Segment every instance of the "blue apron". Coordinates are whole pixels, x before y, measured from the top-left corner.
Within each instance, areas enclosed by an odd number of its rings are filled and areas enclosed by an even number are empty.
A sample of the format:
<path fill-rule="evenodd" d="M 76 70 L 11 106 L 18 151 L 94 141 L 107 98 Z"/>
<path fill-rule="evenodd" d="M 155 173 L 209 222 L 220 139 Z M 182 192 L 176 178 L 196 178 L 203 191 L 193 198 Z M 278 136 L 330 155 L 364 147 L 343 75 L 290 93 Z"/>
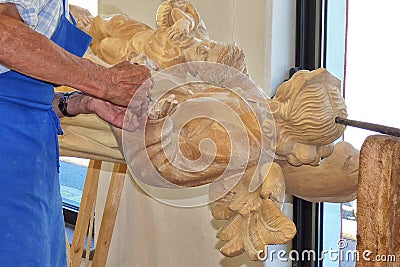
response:
<path fill-rule="evenodd" d="M 54 97 L 54 89 L 52 85 L 26 76 L 13 71 L 9 71 L 0 75 L 0 266 L 16 266 L 51 267 L 66 266 L 65 232 L 58 176 L 58 134 L 62 134 L 58 117 L 52 109 L 52 101 Z M 66 16 L 67 5 L 64 0 L 64 11 L 57 28 L 51 40 L 68 51 L 78 56 L 83 56 L 92 38 L 75 26 L 75 22 L 70 23 Z"/>

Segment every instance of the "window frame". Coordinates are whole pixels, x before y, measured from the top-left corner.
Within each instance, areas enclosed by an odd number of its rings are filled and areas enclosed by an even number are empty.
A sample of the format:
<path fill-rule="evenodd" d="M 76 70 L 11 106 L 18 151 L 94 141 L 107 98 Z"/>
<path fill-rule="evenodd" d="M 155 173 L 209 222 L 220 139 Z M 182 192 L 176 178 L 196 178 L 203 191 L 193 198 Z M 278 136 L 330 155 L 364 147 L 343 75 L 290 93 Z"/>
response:
<path fill-rule="evenodd" d="M 301 69 L 312 70 L 319 68 L 325 61 L 325 57 L 324 53 L 326 40 L 325 28 L 324 27 L 326 20 L 326 0 L 296 0 L 296 52 L 295 56 L 296 68 L 293 68 L 290 73 L 292 74 Z M 315 252 L 317 256 L 317 260 L 305 261 L 293 261 L 292 265 L 296 267 L 318 267 L 322 266 L 322 262 L 319 258 L 323 249 L 323 203 L 313 203 L 294 197 L 294 208 L 293 219 L 298 230 L 297 234 L 293 240 L 293 250 L 297 250 L 300 255 L 305 250 L 311 250 Z"/>

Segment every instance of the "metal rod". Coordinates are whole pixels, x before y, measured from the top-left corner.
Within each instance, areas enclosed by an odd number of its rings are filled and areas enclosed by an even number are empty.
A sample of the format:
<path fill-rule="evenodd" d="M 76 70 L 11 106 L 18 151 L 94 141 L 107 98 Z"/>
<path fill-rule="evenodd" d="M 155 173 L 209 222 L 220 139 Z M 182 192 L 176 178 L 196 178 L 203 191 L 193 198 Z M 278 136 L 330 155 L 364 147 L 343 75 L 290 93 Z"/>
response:
<path fill-rule="evenodd" d="M 347 119 L 339 117 L 336 117 L 334 122 L 344 125 L 363 129 L 378 132 L 384 134 L 393 136 L 400 137 L 400 129 L 392 127 L 385 126 L 377 124 L 370 123 L 352 120 Z"/>

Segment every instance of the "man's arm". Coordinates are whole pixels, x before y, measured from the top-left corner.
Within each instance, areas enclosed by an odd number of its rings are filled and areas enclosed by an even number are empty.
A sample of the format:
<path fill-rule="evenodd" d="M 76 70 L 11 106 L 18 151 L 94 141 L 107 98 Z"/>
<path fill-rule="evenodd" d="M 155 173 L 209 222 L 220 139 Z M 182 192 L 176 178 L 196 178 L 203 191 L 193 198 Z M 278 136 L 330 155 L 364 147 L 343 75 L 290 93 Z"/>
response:
<path fill-rule="evenodd" d="M 104 100 L 108 100 L 118 105 L 127 106 L 131 98 L 139 87 L 150 77 L 150 73 L 147 67 L 127 63 L 127 62 L 108 68 L 98 65 L 86 59 L 80 58 L 66 51 L 44 36 L 34 31 L 23 23 L 15 4 L 5 3 L 7 4 L 0 4 L 0 64 L 31 77 L 46 81 L 54 84 L 65 85 L 78 89 L 88 94 Z"/>
<path fill-rule="evenodd" d="M 70 115 L 87 114 L 95 114 L 99 117 L 113 126 L 120 128 L 124 126 L 126 130 L 133 131 L 140 127 L 144 127 L 147 121 L 147 114 L 148 104 L 146 101 L 140 105 L 140 110 L 134 113 L 128 108 L 115 105 L 110 102 L 89 96 L 89 95 L 79 92 L 70 96 L 68 101 L 67 110 L 66 110 Z M 62 93 L 56 93 L 53 102 L 53 109 L 61 119 L 64 116 L 58 108 L 59 100 L 65 95 Z M 124 125 L 125 116 L 129 116 L 129 124 L 127 120 Z"/>

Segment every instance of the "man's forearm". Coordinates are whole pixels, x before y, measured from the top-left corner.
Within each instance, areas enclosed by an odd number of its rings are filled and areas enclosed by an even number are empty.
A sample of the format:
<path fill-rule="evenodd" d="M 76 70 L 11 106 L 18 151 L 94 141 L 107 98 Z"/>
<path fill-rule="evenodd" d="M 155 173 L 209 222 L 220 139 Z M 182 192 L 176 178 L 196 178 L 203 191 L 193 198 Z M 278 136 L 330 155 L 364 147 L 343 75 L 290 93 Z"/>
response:
<path fill-rule="evenodd" d="M 124 107 L 128 105 L 139 89 L 142 93 L 137 95 L 136 98 L 141 98 L 137 105 L 140 110 L 141 104 L 147 102 L 147 91 L 151 88 L 150 74 L 150 70 L 145 66 L 134 64 L 130 62 L 122 62 L 109 68 L 98 65 L 86 59 L 80 58 L 66 51 L 46 37 L 34 31 L 24 24 L 14 4 L 7 3 L 5 4 L 0 4 L 0 64 L 34 78 L 60 85 L 66 85 L 77 89 L 87 94 L 102 100 L 106 100 L 116 105 Z"/>
<path fill-rule="evenodd" d="M 103 82 L 111 77 L 106 77 L 107 72 L 105 67 L 93 63 L 88 60 L 80 58 L 69 53 L 44 36 L 36 32 L 31 29 L 21 21 L 9 16 L 0 14 L 0 64 L 31 77 L 46 81 L 51 83 L 70 86 L 92 95 L 103 98 L 106 92 L 102 92 L 99 88 L 104 88 L 98 84 Z"/>

